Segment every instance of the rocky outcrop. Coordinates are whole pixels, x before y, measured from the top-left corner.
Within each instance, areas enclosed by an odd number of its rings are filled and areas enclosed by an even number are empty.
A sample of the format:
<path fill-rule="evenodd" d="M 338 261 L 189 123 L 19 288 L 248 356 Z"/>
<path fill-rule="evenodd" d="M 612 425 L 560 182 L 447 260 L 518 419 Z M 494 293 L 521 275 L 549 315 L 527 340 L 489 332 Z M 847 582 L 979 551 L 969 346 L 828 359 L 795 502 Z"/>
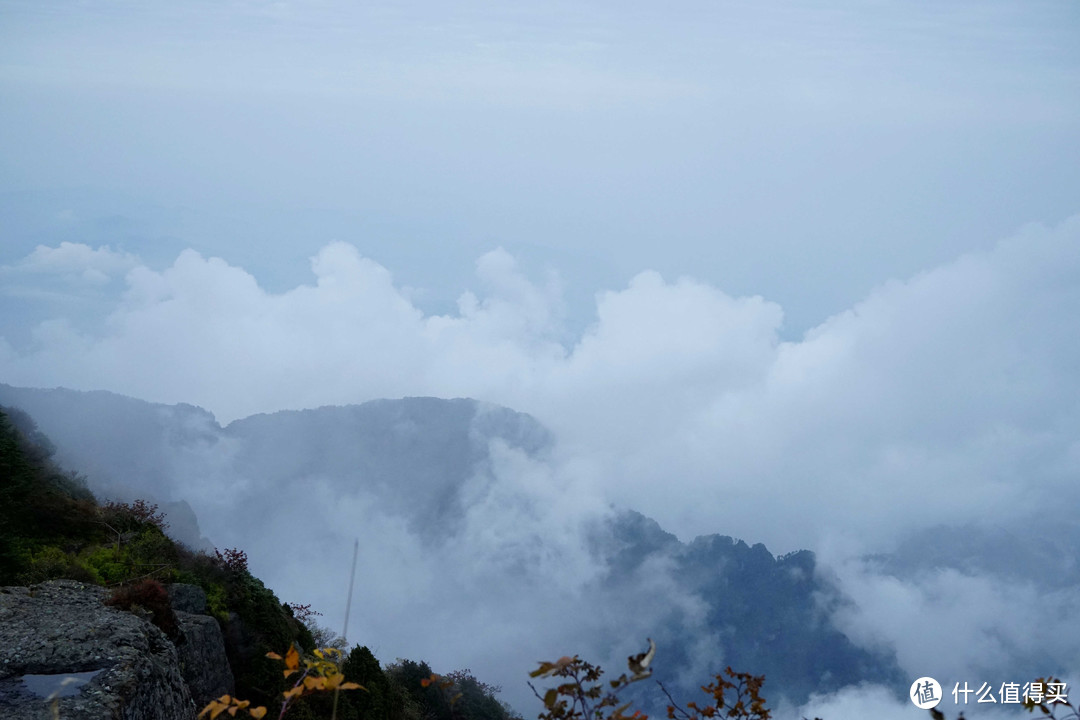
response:
<path fill-rule="evenodd" d="M 27 588 L 0 588 L 0 715 L 7 720 L 41 720 L 54 717 L 51 705 L 58 702 L 59 717 L 69 720 L 195 720 L 197 703 L 231 690 L 232 678 L 225 656 L 221 633 L 214 618 L 180 610 L 177 614 L 183 636 L 174 645 L 164 633 L 139 614 L 104 606 L 107 590 L 73 581 L 58 580 Z M 198 595 L 187 588 L 179 593 L 188 597 Z M 191 604 L 177 603 L 191 609 Z"/>
<path fill-rule="evenodd" d="M 183 640 L 178 645 L 181 672 L 197 707 L 202 708 L 211 700 L 226 694 L 233 694 L 235 685 L 234 678 L 228 663 L 222 632 L 217 620 L 207 614 L 207 603 L 205 594 L 199 586 L 184 584 L 169 585 L 169 596 L 178 621 Z"/>

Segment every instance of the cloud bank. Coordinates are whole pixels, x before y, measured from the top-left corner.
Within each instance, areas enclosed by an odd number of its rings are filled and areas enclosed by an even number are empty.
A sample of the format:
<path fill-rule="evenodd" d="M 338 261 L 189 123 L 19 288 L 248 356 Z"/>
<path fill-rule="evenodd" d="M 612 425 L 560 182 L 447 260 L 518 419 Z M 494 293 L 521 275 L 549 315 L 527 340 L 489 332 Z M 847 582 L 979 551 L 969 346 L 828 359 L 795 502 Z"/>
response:
<path fill-rule="evenodd" d="M 374 550 L 364 571 L 377 582 L 390 556 L 401 592 L 424 595 L 450 588 L 466 595 L 489 574 L 506 574 L 497 555 L 476 555 L 477 548 L 504 548 L 537 533 L 567 539 L 556 565 L 582 561 L 576 519 L 612 504 L 639 509 L 685 539 L 713 531 L 766 543 L 774 553 L 809 547 L 825 559 L 854 603 L 838 610 L 835 619 L 857 642 L 892 648 L 905 672 L 960 678 L 1017 658 L 1037 662 L 1041 647 L 1067 657 L 1076 639 L 1036 623 L 1036 615 L 1075 628 L 1080 612 L 1067 593 L 1034 584 L 1003 585 L 996 575 L 945 568 L 901 579 L 865 563 L 864 554 L 886 550 L 937 525 L 990 527 L 1062 522 L 1080 500 L 1080 338 L 1073 329 L 1080 310 L 1080 216 L 1053 228 L 1031 226 L 993 248 L 879 287 L 856 306 L 821 323 L 798 341 L 781 341 L 782 308 L 762 297 L 735 297 L 693 278 L 668 279 L 650 270 L 633 276 L 624 288 L 596 293 L 595 321 L 580 337 L 564 342 L 562 294 L 556 277 L 534 279 L 508 253 L 496 249 L 477 260 L 477 288 L 461 296 L 456 314 L 425 315 L 385 268 L 347 243 L 329 243 L 310 261 L 314 282 L 279 293 L 266 292 L 247 271 L 188 250 L 163 270 L 81 245 L 38 249 L 23 262 L 3 268 L 4 277 L 21 283 L 44 274 L 127 273 L 101 325 L 82 328 L 59 317 L 36 326 L 30 343 L 0 347 L 0 379 L 14 385 L 106 389 L 150 400 L 199 404 L 225 422 L 260 412 L 406 396 L 472 397 L 531 413 L 555 434 L 557 455 L 544 465 L 505 453 L 498 473 L 507 490 L 477 493 L 459 558 L 448 547 L 445 567 L 470 567 L 460 577 L 436 573 L 428 559 L 394 556 L 419 551 L 388 518 L 375 534 L 388 541 Z M 364 508 L 335 503 L 314 478 L 309 492 L 292 500 L 343 515 L 330 525 L 347 529 L 350 517 L 376 518 Z M 831 716 L 878 701 L 877 688 L 816 700 Z M 509 597 L 490 634 L 513 638 L 513 620 L 530 611 Z M 468 635 L 476 628 L 447 616 L 430 620 Z M 415 604 L 387 602 L 383 611 L 416 612 Z M 547 607 L 552 623 L 570 610 L 557 602 Z M 304 585 L 300 568 L 282 582 Z M 590 569 L 581 567 L 567 577 L 588 578 Z M 430 629 L 418 624 L 416 643 Z M 682 612 L 692 622 L 692 602 Z"/>
<path fill-rule="evenodd" d="M 4 349 L 0 377 L 14 385 L 106 389 L 154 401 L 195 403 L 212 411 L 223 422 L 259 412 L 413 395 L 468 396 L 531 413 L 556 433 L 565 452 L 587 459 L 606 493 L 692 535 L 722 526 L 737 535 L 758 537 L 779 550 L 819 546 L 828 537 L 850 534 L 881 544 L 926 523 L 1001 519 L 1054 507 L 1074 497 L 1073 480 L 1079 463 L 1077 373 L 1080 345 L 1067 326 L 1080 307 L 1080 219 L 1053 229 L 1031 227 L 986 253 L 970 255 L 906 280 L 887 283 L 850 310 L 828 319 L 797 342 L 780 342 L 781 308 L 760 297 L 734 297 L 692 278 L 668 280 L 649 270 L 632 278 L 625 288 L 597 293 L 595 323 L 572 344 L 559 343 L 561 300 L 557 279 L 533 280 L 502 249 L 486 254 L 477 263 L 478 288 L 460 297 L 458 314 L 425 316 L 394 283 L 391 272 L 344 242 L 327 245 L 310 262 L 315 281 L 279 294 L 268 293 L 243 269 L 187 250 L 163 271 L 137 265 L 127 270 L 124 289 L 100 328 L 80 329 L 58 317 L 36 326 L 31 344 Z M 66 244 L 58 249 L 41 248 L 3 273 L 20 281 L 46 271 L 76 276 L 130 265 L 130 256 Z"/>

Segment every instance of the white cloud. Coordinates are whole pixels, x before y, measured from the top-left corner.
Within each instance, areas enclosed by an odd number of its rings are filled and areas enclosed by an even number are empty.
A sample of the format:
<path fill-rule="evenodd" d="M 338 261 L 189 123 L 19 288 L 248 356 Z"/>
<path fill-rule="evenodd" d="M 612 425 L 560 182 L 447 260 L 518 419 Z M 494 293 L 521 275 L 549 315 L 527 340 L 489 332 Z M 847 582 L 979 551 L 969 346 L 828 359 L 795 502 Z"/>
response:
<path fill-rule="evenodd" d="M 857 718 L 873 718 L 883 720 L 911 720 L 913 713 L 920 712 L 912 703 L 897 699 L 890 689 L 873 685 L 867 685 L 846 688 L 836 693 L 826 696 L 812 696 L 808 702 L 795 712 L 783 707 L 776 715 L 782 717 L 821 718 L 828 720 L 853 720 Z"/>
<path fill-rule="evenodd" d="M 470 396 L 533 413 L 556 432 L 565 451 L 588 458 L 610 497 L 643 510 L 684 534 L 717 530 L 762 540 L 778 551 L 818 545 L 832 533 L 851 533 L 881 544 L 916 525 L 958 519 L 1001 519 L 1074 494 L 1067 480 L 1078 468 L 1069 444 L 1080 426 L 1076 368 L 1080 348 L 1063 319 L 1080 312 L 1079 219 L 1052 230 L 1032 227 L 988 253 L 971 255 L 908 280 L 884 285 L 855 307 L 822 323 L 799 342 L 779 342 L 781 309 L 761 298 L 735 298 L 689 277 L 669 282 L 654 272 L 642 272 L 622 290 L 599 293 L 596 323 L 569 349 L 557 342 L 561 304 L 557 279 L 535 284 L 502 249 L 486 254 L 476 265 L 483 293 L 465 292 L 455 316 L 425 316 L 396 285 L 389 271 L 345 243 L 329 244 L 311 260 L 316 283 L 270 294 L 245 270 L 186 250 L 163 272 L 135 266 L 127 275 L 128 289 L 99 335 L 81 334 L 58 320 L 37 327 L 35 349 L 3 359 L 3 375 L 12 384 L 108 389 L 153 400 L 192 402 L 212 410 L 224 421 L 252 413 L 407 395 Z M 55 251 L 40 247 L 20 266 L 61 268 L 68 273 L 129 266 L 131 257 L 64 244 Z"/>
<path fill-rule="evenodd" d="M 121 251 L 116 251 L 107 246 L 95 249 L 80 243 L 62 242 L 58 247 L 38 246 L 19 263 L 0 267 L 0 275 L 12 278 L 24 278 L 28 276 L 50 276 L 75 285 L 101 286 L 118 277 L 122 277 L 127 271 L 138 266 L 141 260 L 135 255 Z"/>
<path fill-rule="evenodd" d="M 1067 658 L 1074 668 L 1080 661 L 1074 638 L 1061 630 L 1080 623 L 1080 608 L 1073 591 L 1046 591 L 1029 582 L 1021 582 L 992 575 L 977 576 L 946 568 L 927 571 L 913 580 L 880 573 L 855 560 L 838 566 L 842 585 L 854 603 L 837 612 L 838 626 L 854 640 L 864 646 L 894 648 L 900 667 L 913 678 L 929 675 L 946 683 L 991 679 L 1005 667 L 1044 675 L 1049 669 L 1030 667 L 1051 658 Z M 996 678 L 998 682 L 1032 680 L 1034 676 Z"/>
<path fill-rule="evenodd" d="M 107 389 L 152 400 L 197 403 L 226 421 L 253 413 L 408 395 L 469 396 L 533 413 L 554 432 L 560 444 L 548 465 L 497 451 L 501 487 L 476 487 L 460 550 L 442 547 L 434 557 L 409 539 L 407 529 L 370 511 L 363 496 L 340 499 L 316 477 L 291 504 L 332 509 L 339 517 L 326 527 L 349 527 L 346 517 L 365 517 L 385 540 L 364 549 L 364 574 L 386 597 L 371 600 L 396 628 L 424 609 L 406 599 L 452 588 L 465 596 L 488 583 L 493 568 L 530 567 L 537 592 L 524 606 L 507 596 L 503 613 L 485 620 L 492 632 L 511 633 L 517 619 L 541 613 L 536 627 L 556 626 L 591 575 L 581 545 L 581 523 L 613 504 L 640 509 L 683 537 L 715 531 L 766 543 L 775 553 L 807 546 L 822 552 L 857 605 L 836 616 L 860 642 L 893 648 L 908 673 L 952 675 L 1046 647 L 1067 658 L 1070 639 L 1035 621 L 1041 612 L 1075 625 L 1078 610 L 1068 599 L 1029 585 L 1004 585 L 994 578 L 947 571 L 903 582 L 848 562 L 851 556 L 888 547 L 902 536 L 939 523 L 1005 524 L 1052 517 L 1076 506 L 1080 417 L 1080 343 L 1072 328 L 1080 310 L 1080 217 L 1052 229 L 1031 227 L 993 249 L 878 288 L 858 305 L 820 324 L 799 341 L 780 342 L 781 308 L 759 297 L 734 298 L 703 282 L 642 271 L 625 288 L 598 293 L 595 323 L 570 347 L 560 344 L 561 299 L 556 278 L 533 282 L 508 253 L 497 249 L 477 261 L 479 289 L 462 295 L 456 315 L 426 316 L 396 284 L 388 270 L 344 242 L 327 245 L 311 260 L 315 283 L 272 294 L 241 268 L 185 250 L 167 269 L 127 268 L 127 289 L 100 332 L 77 331 L 60 317 L 37 326 L 33 348 L 0 353 L 0 375 L 9 384 Z M 116 272 L 131 260 L 62 245 L 55 253 L 37 249 L 21 266 Z M 478 670 L 510 658 L 477 639 L 443 646 L 474 649 L 473 657 L 443 658 L 419 626 L 410 641 L 433 662 L 471 661 Z M 871 687 L 817 701 L 830 718 L 882 701 Z M 312 569 L 333 575 L 336 559 L 311 566 L 255 568 L 273 582 L 298 588 Z M 571 623 L 547 639 L 555 653 L 581 629 Z M 430 620 L 473 633 L 477 625 L 445 616 Z M 229 526 L 204 504 L 207 527 Z M 386 557 L 395 557 L 393 582 L 386 576 Z M 335 604 L 334 589 L 315 602 Z M 678 610 L 694 623 L 694 607 Z M 240 535 L 217 541 L 243 545 Z"/>

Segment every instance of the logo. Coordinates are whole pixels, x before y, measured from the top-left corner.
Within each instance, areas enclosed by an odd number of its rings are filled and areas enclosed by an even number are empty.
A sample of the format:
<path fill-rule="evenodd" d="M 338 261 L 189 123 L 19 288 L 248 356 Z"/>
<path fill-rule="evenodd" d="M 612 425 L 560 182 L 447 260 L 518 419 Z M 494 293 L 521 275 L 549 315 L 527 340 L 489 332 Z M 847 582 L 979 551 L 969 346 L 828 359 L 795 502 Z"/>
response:
<path fill-rule="evenodd" d="M 940 702 L 942 698 L 942 692 L 940 684 L 933 677 L 922 677 L 914 681 L 911 687 L 909 696 L 914 704 L 921 709 L 931 709 L 937 706 Z"/>

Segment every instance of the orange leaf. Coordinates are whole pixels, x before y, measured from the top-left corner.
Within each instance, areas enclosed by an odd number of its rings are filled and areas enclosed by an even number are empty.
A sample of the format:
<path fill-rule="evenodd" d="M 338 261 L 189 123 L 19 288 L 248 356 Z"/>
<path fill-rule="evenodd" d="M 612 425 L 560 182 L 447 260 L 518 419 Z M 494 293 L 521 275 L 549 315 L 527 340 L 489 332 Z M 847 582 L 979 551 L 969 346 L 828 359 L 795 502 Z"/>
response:
<path fill-rule="evenodd" d="M 283 660 L 282 656 L 274 652 L 269 652 L 265 654 L 267 658 L 278 660 Z"/>

